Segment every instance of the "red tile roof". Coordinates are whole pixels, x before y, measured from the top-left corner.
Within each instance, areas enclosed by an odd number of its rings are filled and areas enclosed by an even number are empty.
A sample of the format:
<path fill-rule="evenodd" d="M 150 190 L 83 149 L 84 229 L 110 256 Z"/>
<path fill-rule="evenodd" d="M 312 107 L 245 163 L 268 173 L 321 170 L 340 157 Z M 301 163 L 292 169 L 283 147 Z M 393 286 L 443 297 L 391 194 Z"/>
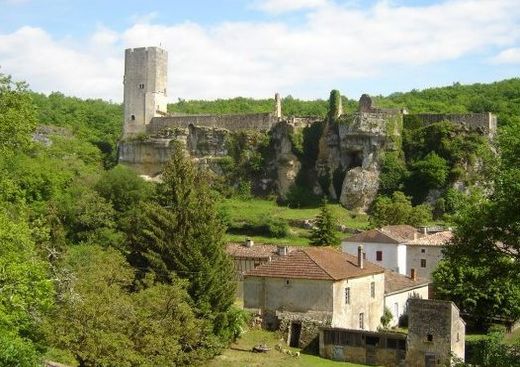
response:
<path fill-rule="evenodd" d="M 228 243 L 226 246 L 226 252 L 230 255 L 235 258 L 262 259 L 274 258 L 278 256 L 278 245 L 262 244 L 255 244 L 251 247 L 247 247 L 240 243 Z M 287 246 L 289 252 L 295 248 L 293 247 Z"/>
<path fill-rule="evenodd" d="M 435 233 L 410 241 L 406 242 L 406 245 L 417 246 L 444 246 L 450 242 L 453 237 L 453 232 L 449 231 L 444 231 Z"/>
<path fill-rule="evenodd" d="M 409 277 L 390 270 L 385 270 L 385 294 L 389 294 L 398 292 L 408 290 L 419 287 L 427 286 L 430 282 L 426 279 L 417 277 L 414 281 Z"/>
<path fill-rule="evenodd" d="M 375 274 L 384 272 L 384 269 L 365 260 L 363 270 L 357 266 L 357 257 L 329 247 L 310 247 L 308 248 L 296 249 L 287 255 L 253 269 L 246 273 L 246 277 L 250 276 L 284 278 L 295 278 L 325 280 L 339 280 Z"/>
<path fill-rule="evenodd" d="M 372 243 L 383 243 L 398 244 L 413 240 L 417 237 L 423 236 L 414 227 L 407 225 L 390 225 L 377 229 L 373 229 L 362 232 L 346 238 L 342 241 L 347 242 Z"/>

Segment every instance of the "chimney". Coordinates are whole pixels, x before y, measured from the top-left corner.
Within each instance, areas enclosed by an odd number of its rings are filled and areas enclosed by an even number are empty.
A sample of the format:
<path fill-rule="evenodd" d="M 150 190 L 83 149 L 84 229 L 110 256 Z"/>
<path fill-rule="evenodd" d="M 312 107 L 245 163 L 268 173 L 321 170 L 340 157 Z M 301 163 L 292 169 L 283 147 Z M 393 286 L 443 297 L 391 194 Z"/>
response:
<path fill-rule="evenodd" d="M 359 268 L 363 269 L 364 267 L 364 260 L 363 247 L 364 246 L 360 245 L 358 247 L 358 255 L 357 260 L 358 264 L 357 264 Z"/>
<path fill-rule="evenodd" d="M 248 238 L 246 238 L 245 242 L 244 246 L 245 244 L 245 247 L 249 248 L 253 247 L 254 243 L 254 241 L 252 239 Z"/>
<path fill-rule="evenodd" d="M 410 278 L 414 281 L 417 280 L 416 274 L 416 270 L 413 268 L 411 268 Z"/>
<path fill-rule="evenodd" d="M 428 234 L 428 227 L 425 226 L 423 229 L 423 234 L 426 235 Z"/>
<path fill-rule="evenodd" d="M 286 246 L 278 246 L 277 251 L 279 256 L 286 256 L 288 253 L 288 247 Z"/>

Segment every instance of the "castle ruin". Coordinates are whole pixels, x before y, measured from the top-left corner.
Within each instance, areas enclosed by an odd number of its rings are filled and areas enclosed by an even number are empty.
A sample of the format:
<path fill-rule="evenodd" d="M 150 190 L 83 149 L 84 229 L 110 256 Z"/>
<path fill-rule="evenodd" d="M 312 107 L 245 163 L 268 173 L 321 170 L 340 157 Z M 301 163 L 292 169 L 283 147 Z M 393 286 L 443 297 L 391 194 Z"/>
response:
<path fill-rule="evenodd" d="M 315 162 L 306 162 L 306 169 L 311 169 L 305 175 L 312 178 L 311 191 L 318 195 L 326 193 L 350 209 L 366 210 L 377 194 L 379 184 L 380 158 L 385 151 L 399 150 L 403 126 L 422 126 L 441 121 L 450 121 L 468 131 L 477 131 L 492 138 L 496 132 L 496 116 L 489 113 L 472 114 L 407 114 L 404 110 L 375 108 L 369 95 L 361 96 L 358 111 L 351 113 L 343 113 L 341 105 L 337 106 L 336 115 L 327 117 L 313 117 L 283 116 L 280 94 L 275 94 L 273 111 L 263 113 L 211 115 L 201 114 L 168 114 L 167 109 L 167 72 L 168 52 L 158 47 L 144 47 L 125 50 L 124 101 L 124 114 L 123 135 L 119 145 L 119 162 L 133 168 L 140 174 L 151 177 L 159 175 L 165 163 L 170 159 L 172 141 L 179 142 L 193 159 L 218 175 L 222 174 L 221 160 L 229 156 L 229 141 L 234 135 L 247 132 L 269 135 L 271 152 L 262 176 L 255 179 L 254 186 L 256 192 L 268 194 L 274 192 L 283 198 L 294 184 L 303 166 L 302 157 L 295 153 L 293 137 L 317 123 L 325 122 L 320 139 L 316 143 L 318 154 Z"/>

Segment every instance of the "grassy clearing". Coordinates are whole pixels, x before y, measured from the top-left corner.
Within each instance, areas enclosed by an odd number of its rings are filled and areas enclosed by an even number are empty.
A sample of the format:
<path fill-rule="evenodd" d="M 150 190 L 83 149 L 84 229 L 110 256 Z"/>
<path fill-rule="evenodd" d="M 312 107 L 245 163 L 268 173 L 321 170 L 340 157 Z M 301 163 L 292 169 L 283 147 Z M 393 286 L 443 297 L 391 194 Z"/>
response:
<path fill-rule="evenodd" d="M 220 203 L 220 207 L 227 212 L 232 223 L 252 223 L 260 221 L 266 218 L 277 218 L 282 219 L 288 222 L 290 226 L 289 235 L 283 238 L 276 238 L 253 235 L 249 236 L 257 242 L 268 243 L 303 245 L 308 245 L 310 231 L 306 229 L 301 228 L 291 225 L 289 221 L 311 219 L 317 216 L 319 212 L 319 207 L 313 208 L 295 209 L 283 206 L 278 206 L 274 201 L 258 199 L 241 200 L 233 198 L 224 200 Z M 368 226 L 368 217 L 365 215 L 354 215 L 339 204 L 329 204 L 329 208 L 337 219 L 339 225 L 344 225 L 350 228 L 363 229 Z M 228 234 L 226 240 L 231 241 L 240 242 L 244 240 L 244 235 Z M 344 233 L 338 232 L 339 238 L 346 237 Z"/>
<path fill-rule="evenodd" d="M 509 344 L 520 344 L 520 328 L 519 328 L 508 334 L 505 334 L 504 339 L 504 343 Z"/>
<path fill-rule="evenodd" d="M 223 354 L 217 357 L 206 366 L 211 367 L 306 367 L 359 367 L 363 365 L 333 361 L 321 358 L 317 356 L 302 354 L 298 357 L 293 357 L 274 350 L 274 346 L 280 342 L 277 333 L 260 330 L 253 330 L 247 332 L 234 344 L 229 348 L 225 350 Z M 271 350 L 266 353 L 254 353 L 250 352 L 251 348 L 258 344 L 266 344 Z M 299 350 L 294 348 L 287 348 L 295 351 Z"/>

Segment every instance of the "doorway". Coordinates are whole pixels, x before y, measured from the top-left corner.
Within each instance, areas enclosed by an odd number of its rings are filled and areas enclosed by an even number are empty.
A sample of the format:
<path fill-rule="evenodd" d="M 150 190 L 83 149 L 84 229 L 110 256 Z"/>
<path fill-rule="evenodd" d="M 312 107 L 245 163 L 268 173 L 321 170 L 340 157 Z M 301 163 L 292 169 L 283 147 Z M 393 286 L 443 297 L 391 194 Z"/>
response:
<path fill-rule="evenodd" d="M 291 323 L 290 334 L 290 339 L 289 346 L 298 348 L 299 346 L 299 342 L 301 333 L 301 329 L 302 327 L 300 322 L 293 322 Z"/>

